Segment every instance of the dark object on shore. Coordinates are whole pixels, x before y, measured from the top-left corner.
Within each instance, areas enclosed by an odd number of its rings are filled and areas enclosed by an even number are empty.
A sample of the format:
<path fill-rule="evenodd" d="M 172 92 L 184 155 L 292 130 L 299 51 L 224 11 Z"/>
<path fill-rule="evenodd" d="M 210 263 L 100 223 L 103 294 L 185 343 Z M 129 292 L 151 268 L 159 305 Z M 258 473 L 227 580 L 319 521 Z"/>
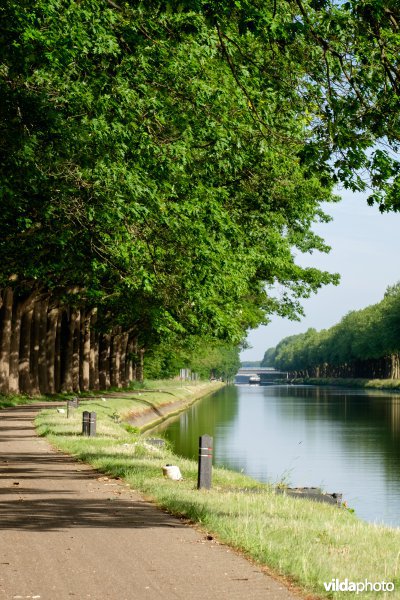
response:
<path fill-rule="evenodd" d="M 311 487 L 297 488 L 284 488 L 276 487 L 275 490 L 277 494 L 285 494 L 292 497 L 310 499 L 314 501 L 326 503 L 334 505 L 341 507 L 342 501 L 342 493 L 326 493 L 322 492 L 320 488 Z"/>
<path fill-rule="evenodd" d="M 158 447 L 164 447 L 165 445 L 165 440 L 160 438 L 146 438 L 146 443 L 150 444 L 151 446 Z"/>

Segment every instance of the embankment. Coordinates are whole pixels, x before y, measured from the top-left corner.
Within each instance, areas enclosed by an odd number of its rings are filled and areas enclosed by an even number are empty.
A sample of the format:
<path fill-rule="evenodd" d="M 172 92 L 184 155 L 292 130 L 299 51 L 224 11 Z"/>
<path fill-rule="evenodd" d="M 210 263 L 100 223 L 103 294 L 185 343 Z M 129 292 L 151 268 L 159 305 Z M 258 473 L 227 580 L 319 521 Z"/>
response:
<path fill-rule="evenodd" d="M 352 378 L 313 378 L 299 378 L 291 379 L 289 383 L 296 385 L 309 385 L 332 386 L 348 387 L 353 388 L 375 389 L 400 391 L 400 379 L 374 379 Z M 287 379 L 281 382 L 283 383 L 287 383 Z"/>
<path fill-rule="evenodd" d="M 210 394 L 214 393 L 225 385 L 224 382 L 198 382 L 190 384 L 183 383 L 172 386 L 169 381 L 169 386 L 157 388 L 153 387 L 155 382 L 149 384 L 149 389 L 136 392 L 136 396 L 140 395 L 143 396 L 143 401 L 147 401 L 147 406 L 138 406 L 124 416 L 124 420 L 143 431 L 156 426 L 163 421 L 187 409 L 195 402 Z M 159 402 L 155 402 L 158 398 Z"/>

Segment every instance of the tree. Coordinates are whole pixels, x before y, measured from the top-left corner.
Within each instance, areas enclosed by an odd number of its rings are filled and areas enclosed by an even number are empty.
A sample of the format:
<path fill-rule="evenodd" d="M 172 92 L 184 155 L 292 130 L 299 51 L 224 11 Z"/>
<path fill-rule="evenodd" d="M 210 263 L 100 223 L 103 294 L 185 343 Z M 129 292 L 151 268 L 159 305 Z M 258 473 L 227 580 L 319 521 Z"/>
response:
<path fill-rule="evenodd" d="M 8 335 L 8 319 L 21 320 L 26 349 L 23 364 L 27 364 L 28 337 L 39 329 L 34 319 L 47 319 L 51 310 L 60 312 L 47 326 L 49 347 L 36 349 L 31 356 L 58 355 L 54 348 L 64 347 L 62 365 L 54 370 L 62 388 L 85 386 L 92 354 L 114 366 L 99 378 L 111 377 L 118 386 L 123 379 L 121 357 L 138 354 L 181 336 L 239 344 L 246 329 L 267 321 L 271 312 L 293 317 L 301 311 L 300 300 L 338 277 L 296 265 L 293 249 L 328 251 L 323 241 L 311 231 L 313 222 L 326 219 L 319 205 L 332 198 L 332 179 L 328 167 L 305 158 L 310 142 L 309 120 L 296 96 L 304 78 L 304 68 L 287 52 L 281 52 L 278 41 L 267 49 L 264 39 L 244 29 L 239 18 L 219 22 L 206 11 L 155 2 L 118 5 L 100 0 L 45 0 L 23 4 L 9 0 L 0 8 L 0 84 L 3 100 L 0 112 L 2 134 L 0 169 L 3 183 L 1 199 L 0 285 L 3 290 L 3 331 Z M 9 369 L 10 342 L 3 339 L 4 373 Z M 46 302 L 46 311 L 23 304 L 34 293 L 33 303 Z M 274 298 L 271 289 L 278 282 L 286 289 L 282 295 Z M 5 300 L 13 293 L 11 313 Z"/>

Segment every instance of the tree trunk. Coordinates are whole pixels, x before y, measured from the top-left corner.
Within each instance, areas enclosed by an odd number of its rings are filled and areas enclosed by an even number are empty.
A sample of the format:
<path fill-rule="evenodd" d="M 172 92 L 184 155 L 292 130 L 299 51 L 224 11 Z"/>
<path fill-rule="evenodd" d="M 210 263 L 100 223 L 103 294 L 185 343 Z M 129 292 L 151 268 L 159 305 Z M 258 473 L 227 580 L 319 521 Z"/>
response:
<path fill-rule="evenodd" d="M 134 380 L 133 363 L 133 356 L 135 348 L 135 340 L 132 334 L 129 334 L 128 342 L 127 347 L 126 360 L 125 371 L 126 373 L 125 378 L 128 385 Z"/>
<path fill-rule="evenodd" d="M 9 386 L 8 393 L 19 394 L 19 361 L 20 341 L 22 310 L 22 303 L 17 303 L 13 310 L 11 330 L 10 352 L 9 371 Z"/>
<path fill-rule="evenodd" d="M 14 303 L 13 310 L 11 331 L 10 354 L 9 379 L 9 393 L 19 393 L 19 359 L 20 345 L 21 323 L 22 316 L 25 311 L 34 306 L 35 299 L 37 296 L 36 292 L 31 294 L 24 300 Z M 32 392 L 35 393 L 35 390 L 32 386 Z"/>
<path fill-rule="evenodd" d="M 30 394 L 32 393 L 32 389 L 30 375 L 30 362 L 31 340 L 31 335 L 33 311 L 33 307 L 31 307 L 23 313 L 21 321 L 21 334 L 20 341 L 19 364 L 19 386 L 20 392 Z"/>
<path fill-rule="evenodd" d="M 59 312 L 59 308 L 54 306 L 49 309 L 47 321 L 46 342 L 46 357 L 47 379 L 47 384 L 46 393 L 54 394 L 56 391 L 56 378 L 55 374 L 56 362 L 56 341 Z"/>
<path fill-rule="evenodd" d="M 94 390 L 99 388 L 99 335 L 95 328 L 97 320 L 97 310 L 98 309 L 94 308 L 91 318 L 90 327 L 90 359 L 89 382 L 89 388 Z"/>
<path fill-rule="evenodd" d="M 73 363 L 74 347 L 75 327 L 75 323 L 77 319 L 77 310 L 69 311 L 69 320 L 67 316 L 68 327 L 66 333 L 66 337 L 64 351 L 64 359 L 61 389 L 64 392 L 72 391 L 73 387 Z"/>
<path fill-rule="evenodd" d="M 54 349 L 54 388 L 56 393 L 61 391 L 62 381 L 62 366 L 61 362 L 62 355 L 61 350 L 62 328 L 63 310 L 58 308 L 58 315 L 56 323 L 56 331 Z"/>
<path fill-rule="evenodd" d="M 40 389 L 39 384 L 39 358 L 40 336 L 40 325 L 41 301 L 34 303 L 33 309 L 31 331 L 31 339 L 30 364 L 30 374 L 31 394 L 39 394 Z"/>
<path fill-rule="evenodd" d="M 127 387 L 128 382 L 126 370 L 127 350 L 129 335 L 126 333 L 122 333 L 120 339 L 120 349 L 121 353 L 120 364 L 120 385 L 123 387 Z"/>
<path fill-rule="evenodd" d="M 81 391 L 86 391 L 89 389 L 90 371 L 90 355 L 91 351 L 90 342 L 91 338 L 90 333 L 90 322 L 92 314 L 90 310 L 88 313 L 82 310 L 81 317 L 81 353 L 79 373 L 80 387 L 79 385 Z"/>
<path fill-rule="evenodd" d="M 110 334 L 102 334 L 100 338 L 99 349 L 99 388 L 104 391 L 110 387 L 110 340 L 111 338 Z"/>
<path fill-rule="evenodd" d="M 39 322 L 39 350 L 38 363 L 39 385 L 39 389 L 42 394 L 47 393 L 48 388 L 47 371 L 47 337 L 48 315 L 49 302 L 48 298 L 44 298 L 40 303 Z"/>
<path fill-rule="evenodd" d="M 7 288 L 3 291 L 2 298 L 2 306 L 0 312 L 0 323 L 1 327 L 0 334 L 0 393 L 6 394 L 9 390 L 10 357 L 11 341 L 12 312 L 13 304 L 13 292 L 11 288 Z"/>
<path fill-rule="evenodd" d="M 115 333 L 112 337 L 111 344 L 111 358 L 110 362 L 111 364 L 111 368 L 110 379 L 111 387 L 120 387 L 120 368 L 121 348 L 120 350 L 121 342 L 121 336 L 119 333 L 119 327 Z"/>
<path fill-rule="evenodd" d="M 73 346 L 72 369 L 72 379 L 73 391 L 78 392 L 80 391 L 79 383 L 80 357 L 81 323 L 81 311 L 77 309 L 76 313 L 75 324 L 73 335 Z"/>
<path fill-rule="evenodd" d="M 144 377 L 144 357 L 145 349 L 141 348 L 138 352 L 139 357 L 138 363 L 136 369 L 136 377 L 139 382 L 143 383 Z"/>

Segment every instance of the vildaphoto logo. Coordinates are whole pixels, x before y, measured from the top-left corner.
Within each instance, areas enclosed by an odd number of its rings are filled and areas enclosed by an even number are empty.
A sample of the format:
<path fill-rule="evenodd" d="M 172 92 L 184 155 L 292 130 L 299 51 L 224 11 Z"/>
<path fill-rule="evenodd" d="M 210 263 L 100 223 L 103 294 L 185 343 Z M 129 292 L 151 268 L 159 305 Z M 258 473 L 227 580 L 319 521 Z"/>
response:
<path fill-rule="evenodd" d="M 325 591 L 332 591 L 336 592 L 340 591 L 361 593 L 369 591 L 380 592 L 391 592 L 395 590 L 395 586 L 393 582 L 380 581 L 378 582 L 371 582 L 366 579 L 363 581 L 357 582 L 351 581 L 347 578 L 342 581 L 338 579 L 333 579 L 329 582 L 324 582 Z"/>

